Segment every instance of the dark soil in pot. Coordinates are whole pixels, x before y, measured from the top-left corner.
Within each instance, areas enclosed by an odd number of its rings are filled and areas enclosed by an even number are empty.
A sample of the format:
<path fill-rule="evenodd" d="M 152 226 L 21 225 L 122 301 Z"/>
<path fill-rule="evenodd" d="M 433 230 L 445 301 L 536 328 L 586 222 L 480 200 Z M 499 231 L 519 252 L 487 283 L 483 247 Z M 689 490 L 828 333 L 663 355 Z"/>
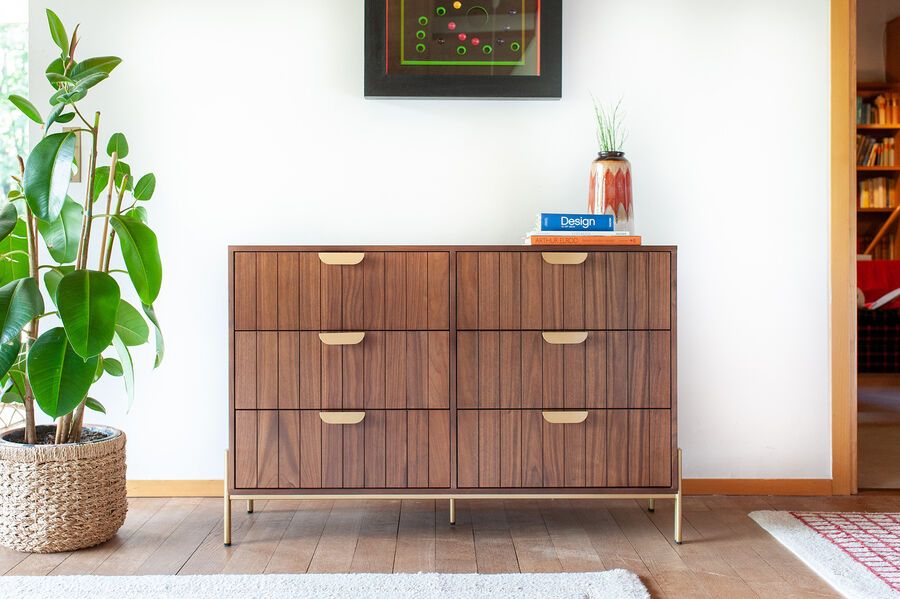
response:
<path fill-rule="evenodd" d="M 122 433 L 114 429 L 101 426 L 85 426 L 82 431 L 81 440 L 78 444 L 86 444 L 98 442 L 113 438 Z M 36 445 L 53 445 L 55 437 L 56 425 L 36 425 L 37 441 Z M 20 445 L 28 445 L 24 442 L 25 432 L 24 428 L 19 428 L 7 432 L 0 436 L 0 443 L 4 443 Z"/>

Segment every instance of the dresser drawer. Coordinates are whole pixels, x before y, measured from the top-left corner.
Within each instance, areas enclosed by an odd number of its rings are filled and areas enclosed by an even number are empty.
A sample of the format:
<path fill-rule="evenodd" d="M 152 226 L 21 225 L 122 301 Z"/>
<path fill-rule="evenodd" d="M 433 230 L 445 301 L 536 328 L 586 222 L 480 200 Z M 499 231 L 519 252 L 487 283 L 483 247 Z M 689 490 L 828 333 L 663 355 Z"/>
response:
<path fill-rule="evenodd" d="M 671 253 L 664 251 L 646 251 L 544 252 L 527 251 L 523 252 L 458 252 L 457 257 L 457 328 L 465 330 L 518 329 L 547 330 L 622 329 L 670 329 L 672 304 Z"/>
<path fill-rule="evenodd" d="M 234 330 L 449 330 L 450 283 L 449 252 L 236 252 L 233 258 Z"/>
<path fill-rule="evenodd" d="M 672 404 L 672 338 L 669 330 L 649 331 L 586 331 L 580 335 L 568 333 L 570 340 L 536 331 L 463 331 L 457 332 L 457 408 L 562 409 L 644 408 L 670 408 Z"/>
<path fill-rule="evenodd" d="M 459 410 L 457 419 L 458 483 L 459 488 L 589 488 L 672 487 L 672 426 L 670 410 L 596 410 L 552 412 L 537 410 Z"/>
<path fill-rule="evenodd" d="M 250 489 L 280 488 L 291 489 L 414 488 L 448 488 L 450 484 L 450 414 L 448 410 L 375 410 L 326 412 L 306 410 L 238 410 L 235 414 L 235 488 Z"/>
<path fill-rule="evenodd" d="M 447 331 L 367 331 L 356 334 L 338 334 L 337 338 L 328 333 L 297 331 L 264 332 L 238 331 L 234 333 L 234 405 L 236 409 L 305 409 L 346 410 L 371 409 L 450 409 L 450 339 Z"/>

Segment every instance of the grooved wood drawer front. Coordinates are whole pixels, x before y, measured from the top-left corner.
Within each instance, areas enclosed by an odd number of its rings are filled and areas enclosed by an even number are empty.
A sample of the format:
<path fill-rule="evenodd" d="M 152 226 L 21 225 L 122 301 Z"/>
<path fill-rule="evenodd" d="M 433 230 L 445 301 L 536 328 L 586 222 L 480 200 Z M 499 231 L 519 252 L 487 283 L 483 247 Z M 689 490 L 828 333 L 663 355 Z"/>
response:
<path fill-rule="evenodd" d="M 577 424 L 554 424 L 547 421 L 540 410 L 459 410 L 457 418 L 458 483 L 459 488 L 581 488 L 672 487 L 672 427 L 670 410 L 588 410 L 584 421 Z"/>
<path fill-rule="evenodd" d="M 264 332 L 236 331 L 234 342 L 234 401 L 236 409 L 317 409 L 334 410 L 381 409 L 450 409 L 450 339 L 447 331 L 366 331 L 362 342 L 352 345 L 325 345 L 315 332 L 296 331 Z"/>
<path fill-rule="evenodd" d="M 450 266 L 448 252 L 367 252 L 357 265 L 324 264 L 317 252 L 236 252 L 234 259 L 234 330 L 449 330 Z"/>
<path fill-rule="evenodd" d="M 325 424 L 317 410 L 237 410 L 235 417 L 235 488 L 249 489 L 449 488 L 450 484 L 450 414 L 448 410 L 366 410 L 363 420 L 356 424 Z"/>
<path fill-rule="evenodd" d="M 608 252 L 588 252 L 583 263 L 570 265 L 550 264 L 543 259 L 542 252 L 458 252 L 457 257 L 457 328 L 463 330 L 522 329 L 541 330 L 640 329 L 669 329 L 671 325 L 671 302 L 672 290 L 670 253 L 662 251 Z"/>
<path fill-rule="evenodd" d="M 671 379 L 671 332 L 663 330 L 647 331 L 588 331 L 585 342 L 569 345 L 558 345 L 546 342 L 539 331 L 461 331 L 457 333 L 457 408 L 562 409 L 640 408 L 670 408 L 672 404 Z"/>

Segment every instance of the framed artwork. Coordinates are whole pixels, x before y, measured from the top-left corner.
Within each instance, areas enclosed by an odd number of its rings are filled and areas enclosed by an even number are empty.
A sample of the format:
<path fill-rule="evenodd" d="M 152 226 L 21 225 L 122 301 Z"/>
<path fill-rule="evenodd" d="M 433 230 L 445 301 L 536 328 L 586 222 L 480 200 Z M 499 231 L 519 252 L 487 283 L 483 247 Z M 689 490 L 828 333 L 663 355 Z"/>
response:
<path fill-rule="evenodd" d="M 367 97 L 436 97 L 561 98 L 561 0 L 366 0 L 365 93 Z"/>

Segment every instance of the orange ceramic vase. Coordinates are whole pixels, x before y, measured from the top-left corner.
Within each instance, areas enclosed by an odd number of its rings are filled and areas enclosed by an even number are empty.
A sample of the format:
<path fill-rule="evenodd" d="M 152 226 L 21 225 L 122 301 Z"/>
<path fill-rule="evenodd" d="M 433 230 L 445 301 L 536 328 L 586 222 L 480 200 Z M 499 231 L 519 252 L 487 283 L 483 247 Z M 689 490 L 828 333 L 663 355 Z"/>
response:
<path fill-rule="evenodd" d="M 600 152 L 597 159 L 591 164 L 588 210 L 590 214 L 609 214 L 615 217 L 615 231 L 626 231 L 634 233 L 634 208 L 632 198 L 632 183 L 630 162 L 624 157 L 624 152 Z"/>

